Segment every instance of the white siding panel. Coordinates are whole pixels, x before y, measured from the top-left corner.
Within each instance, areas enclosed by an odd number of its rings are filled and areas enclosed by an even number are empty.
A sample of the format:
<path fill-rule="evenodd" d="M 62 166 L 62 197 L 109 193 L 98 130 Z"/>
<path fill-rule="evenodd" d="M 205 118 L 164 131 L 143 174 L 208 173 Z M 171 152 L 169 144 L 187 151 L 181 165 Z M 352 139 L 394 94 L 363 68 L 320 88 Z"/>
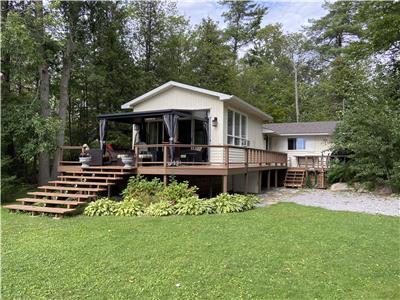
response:
<path fill-rule="evenodd" d="M 297 163 L 296 156 L 321 156 L 322 152 L 325 151 L 323 155 L 327 155 L 329 152 L 329 148 L 331 147 L 330 136 L 272 136 L 271 139 L 271 150 L 276 151 L 284 152 L 288 154 L 288 167 L 296 167 Z M 288 150 L 288 138 L 304 138 L 306 150 Z"/>

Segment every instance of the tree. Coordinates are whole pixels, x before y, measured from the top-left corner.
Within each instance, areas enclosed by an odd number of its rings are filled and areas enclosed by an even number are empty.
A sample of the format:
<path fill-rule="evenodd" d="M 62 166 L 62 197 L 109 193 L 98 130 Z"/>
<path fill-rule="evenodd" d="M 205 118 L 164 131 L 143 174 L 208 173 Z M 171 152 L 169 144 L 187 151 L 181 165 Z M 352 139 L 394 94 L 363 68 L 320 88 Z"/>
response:
<path fill-rule="evenodd" d="M 317 20 L 313 20 L 312 24 L 308 29 L 309 38 L 316 46 L 316 50 L 320 53 L 324 60 L 330 61 L 343 53 L 352 42 L 359 39 L 362 29 L 360 23 L 356 21 L 354 15 L 355 15 L 354 2 L 348 1 L 338 1 L 336 2 L 325 2 L 323 7 L 328 10 L 328 14 Z"/>
<path fill-rule="evenodd" d="M 209 18 L 203 20 L 195 29 L 191 39 L 191 49 L 189 53 L 189 60 L 188 67 L 190 68 L 189 83 L 213 90 L 229 93 L 234 85 L 235 77 L 234 58 L 227 45 L 224 44 L 223 32 L 219 30 L 216 23 Z"/>
<path fill-rule="evenodd" d="M 38 24 L 37 26 L 38 44 L 38 50 L 39 58 L 40 62 L 38 67 L 40 92 L 40 104 L 41 116 L 46 119 L 46 118 L 50 117 L 50 111 L 49 94 L 50 84 L 49 67 L 47 54 L 46 49 L 46 42 L 44 20 L 43 5 L 43 1 L 36 1 L 35 4 L 36 19 Z M 39 154 L 39 170 L 38 181 L 40 185 L 46 184 L 50 177 L 50 164 L 49 153 L 44 151 Z"/>
<path fill-rule="evenodd" d="M 256 35 L 258 30 L 260 29 L 261 21 L 267 12 L 267 8 L 255 2 L 247 0 L 239 1 L 223 0 L 218 3 L 224 6 L 228 6 L 228 10 L 222 14 L 227 25 L 225 33 L 231 43 L 233 52 L 236 58 L 238 57 L 238 51 L 243 47 L 249 44 Z"/>
<path fill-rule="evenodd" d="M 171 27 L 169 27 L 169 21 L 173 20 L 173 16 L 177 14 L 176 3 L 162 0 L 163 1 L 135 1 L 131 7 L 132 25 L 132 33 L 133 53 L 137 61 L 142 65 L 144 73 L 141 75 L 145 77 L 144 82 L 146 86 L 146 89 L 153 87 L 157 82 L 157 76 L 155 73 L 157 66 L 157 60 L 160 56 L 160 51 L 166 34 Z"/>
<path fill-rule="evenodd" d="M 302 58 L 303 54 L 300 45 L 295 45 L 294 41 L 300 44 L 294 37 L 284 34 L 281 25 L 268 25 L 261 29 L 254 40 L 254 47 L 248 51 L 241 61 L 241 68 L 242 72 L 239 76 L 239 84 L 236 93 L 243 97 L 262 110 L 267 112 L 273 116 L 276 122 L 286 122 L 296 120 L 295 96 L 293 58 L 295 52 L 298 57 L 296 64 L 298 71 L 298 78 L 301 82 L 304 76 Z"/>
<path fill-rule="evenodd" d="M 400 75 L 398 74 L 394 77 L 389 77 L 384 75 L 376 81 L 376 85 L 367 96 L 359 98 L 346 112 L 334 136 L 335 149 L 338 151 L 345 151 L 351 153 L 350 167 L 354 172 L 355 176 L 354 180 L 369 182 L 373 184 L 388 184 L 400 190 L 400 152 L 397 150 L 400 149 L 400 97 L 398 93 Z"/>
<path fill-rule="evenodd" d="M 60 8 L 64 16 L 66 23 L 66 34 L 64 43 L 59 91 L 60 93 L 58 109 L 58 117 L 60 121 L 60 127 L 57 136 L 57 149 L 55 154 L 52 172 L 52 178 L 55 178 L 57 174 L 57 169 L 61 151 L 60 147 L 64 145 L 65 137 L 65 132 L 67 113 L 69 98 L 69 84 L 71 72 L 73 54 L 74 50 L 79 16 L 82 6 L 82 4 L 78 2 L 62 2 Z"/>

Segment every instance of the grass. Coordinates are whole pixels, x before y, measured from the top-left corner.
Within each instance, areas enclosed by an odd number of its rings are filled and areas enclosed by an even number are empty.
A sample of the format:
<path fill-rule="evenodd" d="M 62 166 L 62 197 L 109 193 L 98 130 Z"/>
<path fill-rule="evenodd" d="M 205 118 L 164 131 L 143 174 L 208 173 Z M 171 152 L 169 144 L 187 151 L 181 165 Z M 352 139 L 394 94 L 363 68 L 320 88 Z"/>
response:
<path fill-rule="evenodd" d="M 6 188 L 2 187 L 2 191 L 1 202 L 4 203 L 15 202 L 15 199 L 21 198 L 28 197 L 27 192 L 34 191 L 37 186 L 35 185 L 24 183 L 19 183 L 12 186 L 7 186 Z"/>
<path fill-rule="evenodd" d="M 308 298 L 399 299 L 399 218 L 352 213 L 337 212 L 285 203 L 274 206 L 236 214 L 201 216 L 179 216 L 155 218 L 147 217 L 89 217 L 81 216 L 56 220 L 46 217 L 32 217 L 22 214 L 10 214 L 2 211 L 2 299 L 23 298 L 82 299 L 133 299 L 198 299 L 281 298 L 304 299 Z"/>

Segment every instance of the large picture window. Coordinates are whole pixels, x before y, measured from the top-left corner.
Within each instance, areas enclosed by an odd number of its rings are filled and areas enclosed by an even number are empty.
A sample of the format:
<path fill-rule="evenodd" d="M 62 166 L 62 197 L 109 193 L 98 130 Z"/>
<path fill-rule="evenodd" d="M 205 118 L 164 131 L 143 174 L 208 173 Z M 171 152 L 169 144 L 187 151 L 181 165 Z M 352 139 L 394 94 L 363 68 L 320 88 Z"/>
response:
<path fill-rule="evenodd" d="M 247 133 L 247 117 L 244 115 L 234 111 L 230 110 L 228 110 L 227 135 L 227 143 L 231 145 L 243 146 L 247 146 L 248 144 Z"/>

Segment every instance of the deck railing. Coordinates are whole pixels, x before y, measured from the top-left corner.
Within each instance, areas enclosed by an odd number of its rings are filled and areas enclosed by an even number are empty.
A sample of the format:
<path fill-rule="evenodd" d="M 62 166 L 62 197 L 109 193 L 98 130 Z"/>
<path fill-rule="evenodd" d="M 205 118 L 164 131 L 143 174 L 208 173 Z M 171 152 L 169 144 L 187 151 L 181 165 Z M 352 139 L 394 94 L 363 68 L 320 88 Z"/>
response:
<path fill-rule="evenodd" d="M 343 160 L 347 160 L 349 156 L 345 155 L 323 155 L 319 156 L 297 156 L 297 161 L 298 167 L 305 168 L 310 170 L 314 169 L 319 170 L 326 170 L 330 168 L 331 162 L 335 159 Z"/>
<path fill-rule="evenodd" d="M 152 166 L 165 166 L 163 167 L 175 166 L 218 165 L 226 167 L 241 166 L 247 167 L 266 166 L 287 166 L 287 153 L 230 145 L 208 145 L 186 144 L 140 144 L 134 146 L 135 162 L 135 167 Z M 82 150 L 82 146 L 62 146 L 60 151 L 59 166 L 79 166 L 79 154 Z"/>
<path fill-rule="evenodd" d="M 142 145 L 135 145 L 136 166 L 156 165 L 171 166 L 198 165 L 224 165 L 225 167 L 234 166 L 260 166 L 265 165 L 286 166 L 287 162 L 287 154 L 279 152 L 252 148 L 229 145 L 206 145 L 184 144 L 144 144 Z"/>

